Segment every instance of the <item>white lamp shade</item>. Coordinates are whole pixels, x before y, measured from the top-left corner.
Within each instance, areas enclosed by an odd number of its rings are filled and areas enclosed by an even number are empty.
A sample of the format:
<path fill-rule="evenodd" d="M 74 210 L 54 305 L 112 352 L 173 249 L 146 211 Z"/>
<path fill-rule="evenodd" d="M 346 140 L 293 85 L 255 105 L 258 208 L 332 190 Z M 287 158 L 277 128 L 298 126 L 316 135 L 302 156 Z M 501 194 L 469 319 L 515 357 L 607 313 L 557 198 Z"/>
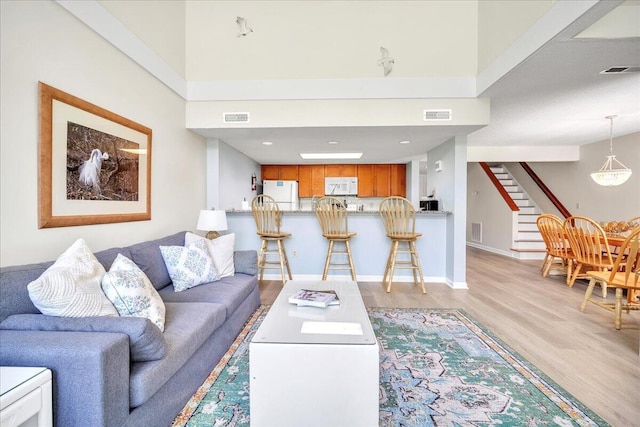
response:
<path fill-rule="evenodd" d="M 228 229 L 225 211 L 219 210 L 201 210 L 199 216 L 196 229 L 200 230 L 207 231 L 222 231 Z"/>

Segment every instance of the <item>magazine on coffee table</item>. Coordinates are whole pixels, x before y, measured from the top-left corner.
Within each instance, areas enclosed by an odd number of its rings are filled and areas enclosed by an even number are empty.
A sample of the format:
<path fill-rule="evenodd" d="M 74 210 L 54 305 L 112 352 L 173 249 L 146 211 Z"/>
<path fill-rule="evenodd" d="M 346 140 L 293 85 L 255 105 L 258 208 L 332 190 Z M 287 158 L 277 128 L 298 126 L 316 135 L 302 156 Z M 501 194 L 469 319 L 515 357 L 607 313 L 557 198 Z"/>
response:
<path fill-rule="evenodd" d="M 340 304 L 335 291 L 325 291 L 301 289 L 294 294 L 290 296 L 288 300 L 290 304 L 295 304 L 299 306 L 327 307 L 329 305 L 335 305 Z"/>

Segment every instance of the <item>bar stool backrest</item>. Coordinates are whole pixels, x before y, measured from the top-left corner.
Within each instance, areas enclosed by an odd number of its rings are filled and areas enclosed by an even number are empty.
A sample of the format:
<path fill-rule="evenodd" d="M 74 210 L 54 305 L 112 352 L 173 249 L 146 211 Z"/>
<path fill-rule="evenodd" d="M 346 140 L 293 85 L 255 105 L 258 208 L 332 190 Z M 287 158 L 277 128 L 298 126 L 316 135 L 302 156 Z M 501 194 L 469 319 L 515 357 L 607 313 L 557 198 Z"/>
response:
<path fill-rule="evenodd" d="M 318 198 L 315 204 L 315 212 L 321 226 L 323 235 L 327 237 L 348 235 L 348 220 L 347 209 L 341 200 L 337 198 L 329 196 Z"/>
<path fill-rule="evenodd" d="M 410 237 L 415 235 L 416 210 L 412 203 L 408 199 L 401 197 L 394 196 L 383 199 L 380 205 L 379 210 L 387 236 L 394 238 Z"/>
<path fill-rule="evenodd" d="M 259 235 L 270 236 L 275 236 L 280 235 L 281 217 L 280 211 L 275 199 L 267 195 L 259 195 L 252 198 L 251 207 L 255 222 L 256 222 L 257 232 Z"/>

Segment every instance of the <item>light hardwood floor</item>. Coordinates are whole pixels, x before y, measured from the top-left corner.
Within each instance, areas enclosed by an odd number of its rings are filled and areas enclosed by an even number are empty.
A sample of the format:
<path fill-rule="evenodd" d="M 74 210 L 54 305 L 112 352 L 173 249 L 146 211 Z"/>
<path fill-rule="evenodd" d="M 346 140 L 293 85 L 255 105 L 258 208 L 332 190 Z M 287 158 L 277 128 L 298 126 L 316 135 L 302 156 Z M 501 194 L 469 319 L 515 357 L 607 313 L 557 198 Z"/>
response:
<path fill-rule="evenodd" d="M 588 305 L 583 314 L 579 309 L 588 282 L 578 280 L 572 289 L 566 286 L 564 276 L 550 276 L 542 278 L 540 270 L 541 261 L 522 261 L 468 247 L 467 254 L 467 276 L 468 290 L 454 290 L 443 284 L 427 284 L 427 294 L 423 295 L 419 287 L 409 283 L 394 283 L 389 295 L 380 282 L 358 282 L 366 307 L 399 307 L 458 308 L 462 309 L 567 391 L 614 427 L 640 426 L 640 312 L 623 313 L 622 330 L 615 331 L 613 314 L 592 304 Z M 265 281 L 260 286 L 262 304 L 271 304 L 281 289 L 281 282 Z M 601 295 L 599 287 L 593 294 Z"/>

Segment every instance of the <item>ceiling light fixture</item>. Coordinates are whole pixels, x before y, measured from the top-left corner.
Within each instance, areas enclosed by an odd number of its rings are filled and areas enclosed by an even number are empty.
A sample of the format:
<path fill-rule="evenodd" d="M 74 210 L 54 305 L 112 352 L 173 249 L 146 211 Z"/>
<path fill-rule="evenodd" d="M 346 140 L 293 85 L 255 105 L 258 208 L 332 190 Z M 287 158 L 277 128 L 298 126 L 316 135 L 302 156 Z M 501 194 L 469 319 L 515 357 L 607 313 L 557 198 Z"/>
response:
<path fill-rule="evenodd" d="M 410 144 L 410 141 L 406 140 L 402 140 L 404 141 L 399 141 L 399 144 Z"/>
<path fill-rule="evenodd" d="M 328 144 L 333 145 L 339 144 L 338 143 L 338 141 L 328 141 Z"/>
<path fill-rule="evenodd" d="M 610 120 L 610 130 L 609 153 L 607 159 L 603 165 L 598 171 L 591 173 L 591 177 L 598 185 L 605 186 L 617 186 L 622 184 L 628 180 L 632 173 L 632 171 L 620 162 L 616 160 L 616 157 L 613 153 L 613 119 L 617 117 L 615 114 L 611 116 L 606 116 L 605 118 Z M 619 168 L 614 169 L 614 162 L 619 166 Z"/>
<path fill-rule="evenodd" d="M 360 153 L 300 153 L 301 158 L 307 160 L 323 160 L 346 159 L 360 159 L 364 153 L 358 152 Z"/>
<path fill-rule="evenodd" d="M 265 141 L 261 144 L 268 146 L 273 145 L 273 143 L 269 141 Z"/>

